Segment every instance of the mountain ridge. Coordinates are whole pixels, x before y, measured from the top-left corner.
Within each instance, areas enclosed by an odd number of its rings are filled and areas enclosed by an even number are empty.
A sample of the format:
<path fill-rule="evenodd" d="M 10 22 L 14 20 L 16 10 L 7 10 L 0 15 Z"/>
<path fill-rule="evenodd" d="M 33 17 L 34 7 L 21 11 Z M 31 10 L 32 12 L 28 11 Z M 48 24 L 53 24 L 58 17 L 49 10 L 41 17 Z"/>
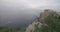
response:
<path fill-rule="evenodd" d="M 33 21 L 33 23 L 28 26 L 25 32 L 35 32 L 36 27 L 38 27 L 38 29 L 40 29 L 40 32 L 41 32 L 42 27 L 48 27 L 46 29 L 49 28 L 48 30 L 51 32 L 51 30 L 48 24 L 46 23 L 46 18 L 51 15 L 51 16 L 54 16 L 55 17 L 56 16 L 56 17 L 59 17 L 60 15 L 58 14 L 59 13 L 51 9 L 45 9 L 44 12 L 41 12 L 40 16 L 38 18 L 37 17 L 35 21 Z M 36 31 L 36 32 L 38 32 Z M 50 30 L 49 30 L 50 29 Z"/>

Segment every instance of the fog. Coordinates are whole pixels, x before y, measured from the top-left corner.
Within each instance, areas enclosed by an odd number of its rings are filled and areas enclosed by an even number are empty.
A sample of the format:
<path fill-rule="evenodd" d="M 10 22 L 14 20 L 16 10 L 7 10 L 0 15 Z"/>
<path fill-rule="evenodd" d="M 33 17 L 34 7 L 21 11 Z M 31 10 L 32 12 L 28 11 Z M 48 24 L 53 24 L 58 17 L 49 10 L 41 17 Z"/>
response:
<path fill-rule="evenodd" d="M 44 10 L 45 9 L 52 9 L 58 11 L 60 10 L 60 0 L 0 0 L 0 26 L 7 26 L 5 25 L 10 26 L 19 26 L 23 25 L 21 26 L 27 25 L 32 22 L 33 19 L 37 16 L 39 16 L 40 12 Z"/>

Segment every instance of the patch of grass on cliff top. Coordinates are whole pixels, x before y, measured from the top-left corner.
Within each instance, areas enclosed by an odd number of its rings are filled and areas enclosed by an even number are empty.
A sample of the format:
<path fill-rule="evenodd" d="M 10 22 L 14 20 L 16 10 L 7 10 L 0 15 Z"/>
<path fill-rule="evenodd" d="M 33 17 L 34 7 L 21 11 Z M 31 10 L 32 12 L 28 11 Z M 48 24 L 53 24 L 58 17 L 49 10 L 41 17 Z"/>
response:
<path fill-rule="evenodd" d="M 48 31 L 49 30 L 52 32 L 60 32 L 60 15 L 59 17 L 55 16 L 51 16 L 51 15 L 47 17 L 45 23 L 46 21 L 46 23 L 49 27 Z"/>
<path fill-rule="evenodd" d="M 43 26 L 43 27 L 39 29 L 40 28 L 36 27 L 35 32 L 60 32 L 60 15 L 59 17 L 50 15 L 45 18 L 45 22 L 48 26 L 49 27 Z"/>

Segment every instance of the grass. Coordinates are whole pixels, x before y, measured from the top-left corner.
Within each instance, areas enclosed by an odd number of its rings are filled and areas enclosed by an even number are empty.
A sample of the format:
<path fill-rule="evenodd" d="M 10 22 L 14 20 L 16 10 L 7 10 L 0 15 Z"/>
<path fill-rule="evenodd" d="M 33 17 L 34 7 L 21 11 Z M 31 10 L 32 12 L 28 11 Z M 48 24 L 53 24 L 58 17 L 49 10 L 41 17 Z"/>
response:
<path fill-rule="evenodd" d="M 6 27 L 0 27 L 0 32 L 25 32 L 26 28 L 24 27 L 25 28 L 22 27 L 18 28 Z"/>
<path fill-rule="evenodd" d="M 41 28 L 39 29 L 37 26 L 34 32 L 60 32 L 60 15 L 59 17 L 50 15 L 45 18 L 45 22 L 48 26 L 49 27 L 44 26 Z"/>

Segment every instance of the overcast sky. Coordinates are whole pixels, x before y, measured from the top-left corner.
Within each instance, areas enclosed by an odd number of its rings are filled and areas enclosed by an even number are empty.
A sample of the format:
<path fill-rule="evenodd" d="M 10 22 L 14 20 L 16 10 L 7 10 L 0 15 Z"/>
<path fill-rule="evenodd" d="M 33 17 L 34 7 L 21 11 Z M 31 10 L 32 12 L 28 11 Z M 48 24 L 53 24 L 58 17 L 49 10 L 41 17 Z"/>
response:
<path fill-rule="evenodd" d="M 0 0 L 0 6 L 1 8 L 0 9 L 5 9 L 5 10 L 9 8 L 11 9 L 15 9 L 13 10 L 18 9 L 25 9 L 29 8 L 36 9 L 38 8 L 39 10 L 39 8 L 44 6 L 48 6 L 51 7 L 49 6 L 57 7 L 55 6 L 60 6 L 60 0 Z M 3 6 L 3 7 L 2 8 L 2 6 Z M 45 8 L 46 8 L 47 7 L 45 7 Z"/>
<path fill-rule="evenodd" d="M 16 21 L 19 22 L 20 20 L 20 19 L 24 18 L 23 19 L 27 18 L 26 19 L 30 19 L 34 16 L 32 15 L 38 15 L 38 12 L 40 12 L 44 9 L 50 8 L 51 9 L 58 10 L 59 12 L 60 8 L 60 0 L 0 0 L 0 22 L 4 23 L 8 23 L 6 22 L 11 23 L 13 22 L 14 24 L 15 22 Z M 17 21 L 17 20 L 19 19 L 19 21 Z M 30 18 L 28 18 L 28 17 L 29 17 Z"/>

